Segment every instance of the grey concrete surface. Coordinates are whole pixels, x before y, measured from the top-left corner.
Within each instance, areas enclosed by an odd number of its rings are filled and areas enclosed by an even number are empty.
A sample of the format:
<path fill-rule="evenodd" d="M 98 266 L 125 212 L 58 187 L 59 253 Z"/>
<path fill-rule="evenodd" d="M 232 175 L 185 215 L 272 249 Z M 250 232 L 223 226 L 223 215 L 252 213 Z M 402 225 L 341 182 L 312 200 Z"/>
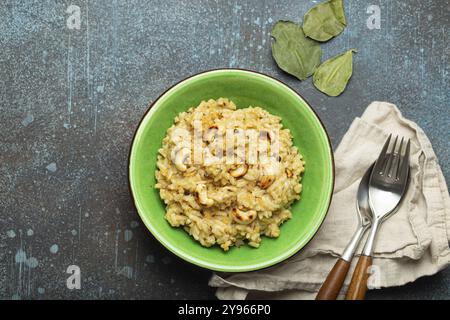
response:
<path fill-rule="evenodd" d="M 263 72 L 286 82 L 305 97 L 319 114 L 336 146 L 354 118 L 373 100 L 385 100 L 396 104 L 405 115 L 420 125 L 431 139 L 448 184 L 450 175 L 449 158 L 450 49 L 449 45 L 450 13 L 448 1 L 415 0 L 407 1 L 371 0 L 345 1 L 349 26 L 342 35 L 322 46 L 327 58 L 351 48 L 359 50 L 354 59 L 354 74 L 345 93 L 336 98 L 327 97 L 315 89 L 310 79 L 300 82 L 279 70 L 271 59 L 269 30 L 278 19 L 301 21 L 303 15 L 316 1 L 281 0 L 225 1 L 194 0 L 190 1 L 159 0 L 145 1 L 106 0 L 20 1 L 5 0 L 0 2 L 0 299 L 187 299 L 214 298 L 214 291 L 206 286 L 211 272 L 190 265 L 173 256 L 154 239 L 141 223 L 132 203 L 127 184 L 127 156 L 133 133 L 148 104 L 169 86 L 183 78 L 204 70 L 223 67 L 239 67 Z M 450 268 L 438 274 L 402 287 L 370 292 L 368 298 L 391 299 L 450 299 Z M 366 27 L 367 7 L 373 3 L 381 7 L 381 30 L 371 30 Z M 66 287 L 67 267 L 75 264 L 81 268 L 81 290 L 70 290 Z M 67 23 L 69 5 L 79 6 L 81 15 L 80 29 L 69 29 Z"/>

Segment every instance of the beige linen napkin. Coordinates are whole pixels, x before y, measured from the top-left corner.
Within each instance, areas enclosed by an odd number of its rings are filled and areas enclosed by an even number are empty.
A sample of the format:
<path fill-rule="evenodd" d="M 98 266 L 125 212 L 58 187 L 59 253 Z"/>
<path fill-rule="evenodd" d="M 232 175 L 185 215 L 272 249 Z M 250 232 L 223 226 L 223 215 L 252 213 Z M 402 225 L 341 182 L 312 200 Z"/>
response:
<path fill-rule="evenodd" d="M 399 286 L 415 280 L 420 277 L 433 274 L 446 267 L 450 261 L 449 239 L 450 235 L 450 199 L 444 178 L 429 140 L 423 131 L 415 123 L 404 118 L 394 104 L 383 102 L 372 102 L 360 118 L 356 118 L 343 138 L 335 153 L 336 179 L 333 200 L 325 221 L 312 241 L 299 253 L 283 263 L 270 268 L 254 272 L 234 274 L 214 274 L 209 283 L 210 286 L 218 287 L 216 294 L 219 299 L 245 299 L 251 291 L 259 298 L 288 299 L 309 299 L 313 298 L 349 240 L 357 225 L 355 199 L 359 181 L 366 170 L 376 159 L 389 133 L 398 134 L 411 139 L 411 182 L 404 202 L 399 211 L 384 223 L 379 231 L 375 247 L 374 265 L 378 268 L 377 278 L 380 287 Z M 344 290 L 351 279 L 350 273 L 346 280 Z M 352 271 L 357 259 L 353 260 Z"/>

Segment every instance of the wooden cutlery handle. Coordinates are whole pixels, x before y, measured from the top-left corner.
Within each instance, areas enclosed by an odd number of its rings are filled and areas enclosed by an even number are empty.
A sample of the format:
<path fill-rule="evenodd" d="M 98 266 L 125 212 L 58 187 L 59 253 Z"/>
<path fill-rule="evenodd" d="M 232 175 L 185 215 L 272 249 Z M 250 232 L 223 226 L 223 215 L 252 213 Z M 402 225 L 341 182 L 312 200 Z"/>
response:
<path fill-rule="evenodd" d="M 361 255 L 358 261 L 357 265 L 353 274 L 351 282 L 348 290 L 346 296 L 346 300 L 364 300 L 367 289 L 367 282 L 369 275 L 368 269 L 372 264 L 372 256 L 367 256 Z"/>
<path fill-rule="evenodd" d="M 343 284 L 349 269 L 351 263 L 340 258 L 336 263 L 328 275 L 325 281 L 319 291 L 316 297 L 316 300 L 336 300 L 339 293 Z"/>

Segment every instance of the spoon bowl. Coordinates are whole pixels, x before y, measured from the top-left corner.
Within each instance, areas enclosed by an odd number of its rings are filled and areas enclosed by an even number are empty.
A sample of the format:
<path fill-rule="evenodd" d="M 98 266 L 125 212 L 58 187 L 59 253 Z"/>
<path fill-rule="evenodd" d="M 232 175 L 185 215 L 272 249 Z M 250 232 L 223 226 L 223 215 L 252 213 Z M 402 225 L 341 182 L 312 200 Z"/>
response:
<path fill-rule="evenodd" d="M 362 237 L 367 230 L 370 226 L 372 221 L 372 212 L 370 207 L 369 198 L 369 182 L 372 171 L 374 164 L 372 164 L 366 171 L 360 182 L 357 193 L 356 205 L 356 209 L 358 218 L 358 226 L 356 231 L 351 240 L 345 249 L 341 257 L 345 260 L 350 262 L 354 255 L 356 249 L 360 242 Z"/>

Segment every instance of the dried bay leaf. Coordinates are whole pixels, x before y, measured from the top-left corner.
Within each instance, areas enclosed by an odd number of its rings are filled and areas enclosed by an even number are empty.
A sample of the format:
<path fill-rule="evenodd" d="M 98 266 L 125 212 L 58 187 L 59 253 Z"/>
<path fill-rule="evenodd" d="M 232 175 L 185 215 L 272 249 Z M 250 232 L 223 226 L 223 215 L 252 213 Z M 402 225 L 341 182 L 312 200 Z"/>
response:
<path fill-rule="evenodd" d="M 307 36 L 315 40 L 323 42 L 335 37 L 343 31 L 346 25 L 346 19 L 343 4 L 343 0 L 329 0 L 313 7 L 305 14 L 303 22 L 303 30 L 306 35 Z"/>
<path fill-rule="evenodd" d="M 284 71 L 296 77 L 301 80 L 304 80 L 308 77 L 313 74 L 320 62 L 322 52 L 319 43 L 306 37 L 301 27 L 293 22 L 289 21 L 278 21 L 274 26 L 271 32 L 271 36 L 275 39 L 272 42 L 272 54 L 278 66 Z"/>
<path fill-rule="evenodd" d="M 315 87 L 324 93 L 330 96 L 339 96 L 345 89 L 349 80 L 352 75 L 352 60 L 353 52 L 357 52 L 354 48 L 342 54 L 327 60 L 320 65 L 314 73 L 313 80 Z"/>

